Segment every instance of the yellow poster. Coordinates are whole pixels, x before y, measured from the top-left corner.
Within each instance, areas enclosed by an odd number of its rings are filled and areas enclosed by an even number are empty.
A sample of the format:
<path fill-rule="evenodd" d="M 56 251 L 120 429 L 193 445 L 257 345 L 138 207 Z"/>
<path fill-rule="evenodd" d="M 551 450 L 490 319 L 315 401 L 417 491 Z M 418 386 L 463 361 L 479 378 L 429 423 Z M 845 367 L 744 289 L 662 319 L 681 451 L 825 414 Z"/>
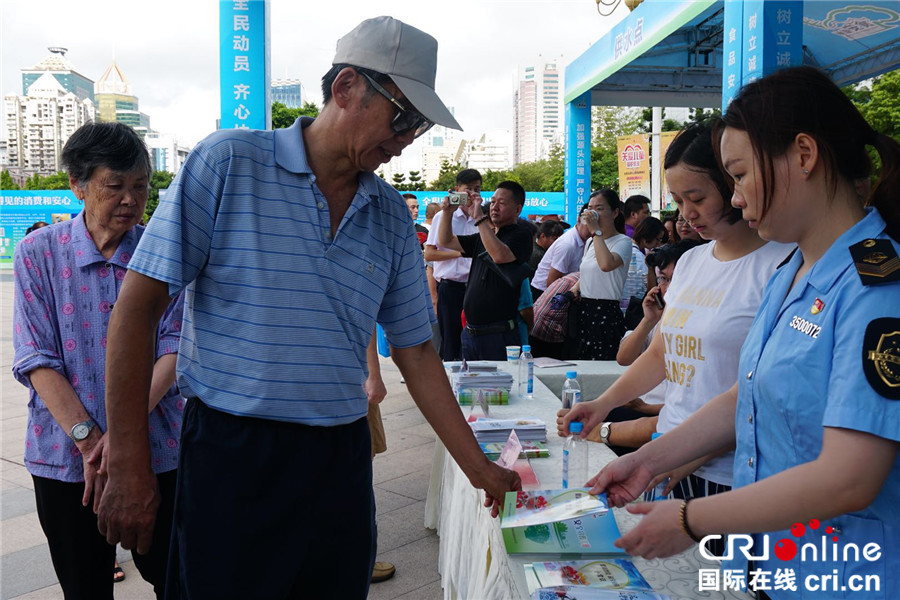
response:
<path fill-rule="evenodd" d="M 650 150 L 649 135 L 643 134 L 623 136 L 617 137 L 619 184 L 619 194 L 623 202 L 632 195 L 639 194 L 649 197 L 651 193 L 650 170 Z"/>
<path fill-rule="evenodd" d="M 660 160 L 659 162 L 661 171 L 660 176 L 660 187 L 661 197 L 660 206 L 662 211 L 670 211 L 676 208 L 672 199 L 667 182 L 665 178 L 665 174 L 663 166 L 665 163 L 665 155 L 670 144 L 677 134 L 677 131 L 660 132 Z"/>

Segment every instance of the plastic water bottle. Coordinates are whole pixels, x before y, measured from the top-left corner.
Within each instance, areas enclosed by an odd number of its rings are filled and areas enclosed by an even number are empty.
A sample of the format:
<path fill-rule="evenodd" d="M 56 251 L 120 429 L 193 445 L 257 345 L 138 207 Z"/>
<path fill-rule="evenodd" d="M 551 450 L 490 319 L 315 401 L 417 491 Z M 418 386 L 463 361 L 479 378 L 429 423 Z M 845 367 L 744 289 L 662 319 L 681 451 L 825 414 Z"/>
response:
<path fill-rule="evenodd" d="M 566 376 L 567 378 L 562 388 L 561 399 L 563 409 L 569 409 L 573 408 L 575 404 L 581 401 L 581 389 L 577 379 L 577 371 L 567 371 Z"/>
<path fill-rule="evenodd" d="M 528 400 L 533 400 L 533 384 L 534 360 L 531 351 L 530 345 L 523 345 L 521 354 L 519 360 L 519 397 Z"/>
<path fill-rule="evenodd" d="M 627 308 L 632 296 L 643 298 L 646 293 L 646 275 L 641 268 L 640 262 L 644 260 L 644 255 L 639 251 L 633 249 L 629 265 L 628 273 L 623 290 L 623 296 L 620 300 L 620 307 L 624 312 Z"/>
<path fill-rule="evenodd" d="M 569 424 L 569 434 L 564 444 L 562 466 L 562 488 L 579 487 L 583 486 L 589 478 L 588 463 L 589 442 L 580 437 L 583 427 L 581 422 L 574 421 Z"/>
<path fill-rule="evenodd" d="M 643 493 L 643 500 L 649 502 L 664 500 L 668 499 L 669 495 L 665 493 L 665 488 L 669 485 L 670 478 L 667 477 L 651 489 Z M 659 432 L 654 432 L 651 437 L 651 441 L 656 439 L 663 434 Z"/>

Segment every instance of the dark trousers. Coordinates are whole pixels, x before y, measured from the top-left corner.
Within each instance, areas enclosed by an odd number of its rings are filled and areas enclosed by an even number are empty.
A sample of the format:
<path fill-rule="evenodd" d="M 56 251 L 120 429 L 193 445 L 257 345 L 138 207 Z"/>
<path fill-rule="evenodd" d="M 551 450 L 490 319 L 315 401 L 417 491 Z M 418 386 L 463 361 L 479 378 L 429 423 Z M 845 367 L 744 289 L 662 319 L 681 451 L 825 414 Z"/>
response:
<path fill-rule="evenodd" d="M 38 517 L 48 541 L 52 561 L 66 600 L 104 600 L 113 598 L 113 571 L 116 549 L 98 532 L 97 519 L 91 506 L 82 507 L 83 482 L 74 483 L 33 476 Z M 144 579 L 153 585 L 157 598 L 162 600 L 164 591 L 176 478 L 175 470 L 157 475 L 161 501 L 157 516 L 150 552 L 144 556 L 132 551 L 135 564 Z"/>
<path fill-rule="evenodd" d="M 443 361 L 451 361 L 460 360 L 462 356 L 460 337 L 462 331 L 461 316 L 466 287 L 467 284 L 444 279 L 438 283 L 438 292 L 437 315 L 441 336 L 441 344 L 440 355 Z"/>
<path fill-rule="evenodd" d="M 521 345 L 518 329 L 514 328 L 506 332 L 482 335 L 474 335 L 467 329 L 463 329 L 461 337 L 463 355 L 467 361 L 478 360 L 506 361 L 506 345 Z"/>
<path fill-rule="evenodd" d="M 167 595 L 167 600 L 191 599 L 246 600 L 317 598 L 366 599 L 375 557 L 375 535 L 370 432 L 365 417 L 346 425 L 322 427 L 236 416 L 213 409 L 193 397 L 185 407 Z"/>

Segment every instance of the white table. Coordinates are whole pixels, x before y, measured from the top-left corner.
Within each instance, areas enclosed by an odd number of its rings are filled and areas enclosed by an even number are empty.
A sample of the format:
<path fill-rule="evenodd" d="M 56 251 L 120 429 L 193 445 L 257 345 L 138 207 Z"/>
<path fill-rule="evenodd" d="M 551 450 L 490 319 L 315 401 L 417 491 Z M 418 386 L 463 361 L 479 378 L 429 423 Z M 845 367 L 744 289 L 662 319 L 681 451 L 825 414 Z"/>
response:
<path fill-rule="evenodd" d="M 425 513 L 425 526 L 437 530 L 440 539 L 439 570 L 441 574 L 445 600 L 525 599 L 529 597 L 525 581 L 523 565 L 535 559 L 510 557 L 505 550 L 498 519 L 493 519 L 483 505 L 483 492 L 474 489 L 439 440 L 436 444 Z M 508 406 L 490 406 L 491 415 L 497 417 L 518 417 L 535 416 L 544 420 L 548 427 L 548 446 L 552 457 L 530 461 L 544 490 L 561 487 L 561 459 L 563 440 L 555 434 L 556 413 L 560 406 L 559 395 L 567 370 L 577 370 L 585 399 L 592 399 L 609 386 L 625 369 L 612 361 L 577 361 L 577 366 L 535 369 L 534 400 L 529 403 L 513 398 Z M 687 551 L 666 559 L 633 559 L 638 569 L 655 590 L 669 595 L 673 600 L 720 599 L 749 599 L 748 595 L 735 592 L 698 591 L 698 572 L 699 568 L 718 568 L 717 564 L 701 559 L 695 545 Z M 616 457 L 604 444 L 591 444 L 590 471 L 595 472 Z M 613 509 L 620 529 L 624 534 L 636 525 L 640 518 L 622 509 Z"/>

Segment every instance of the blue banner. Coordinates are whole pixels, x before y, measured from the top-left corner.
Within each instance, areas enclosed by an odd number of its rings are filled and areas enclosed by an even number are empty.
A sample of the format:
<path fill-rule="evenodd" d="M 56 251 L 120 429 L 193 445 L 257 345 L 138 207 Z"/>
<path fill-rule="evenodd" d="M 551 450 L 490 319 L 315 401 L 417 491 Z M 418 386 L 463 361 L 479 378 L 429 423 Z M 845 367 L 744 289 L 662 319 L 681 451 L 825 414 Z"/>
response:
<path fill-rule="evenodd" d="M 721 108 L 724 113 L 731 100 L 740 88 L 742 84 L 742 71 L 741 67 L 743 52 L 743 0 L 725 0 L 725 5 L 723 29 L 723 75 Z"/>
<path fill-rule="evenodd" d="M 71 219 L 82 211 L 83 205 L 70 190 L 0 190 L 0 268 L 11 268 L 15 244 L 25 236 L 26 230 L 39 221 L 50 224 Z"/>
<path fill-rule="evenodd" d="M 269 0 L 219 0 L 220 42 L 220 129 L 246 128 L 253 129 L 269 129 L 271 125 L 269 30 Z"/>
<path fill-rule="evenodd" d="M 522 218 L 526 218 L 530 215 L 566 215 L 566 204 L 563 192 L 526 192 L 526 200 L 521 214 Z M 404 191 L 400 193 L 410 193 L 415 194 L 419 202 L 419 214 L 417 222 L 421 223 L 425 220 L 426 208 L 429 203 L 435 203 L 440 204 L 446 196 L 446 192 L 418 191 L 408 192 Z M 493 192 L 482 190 L 482 199 L 487 203 L 492 198 Z"/>
<path fill-rule="evenodd" d="M 565 105 L 566 137 L 565 146 L 567 150 L 565 158 L 564 170 L 565 207 L 561 214 L 565 215 L 564 220 L 574 225 L 580 207 L 587 202 L 591 191 L 591 113 L 590 92 L 586 92 Z"/>

